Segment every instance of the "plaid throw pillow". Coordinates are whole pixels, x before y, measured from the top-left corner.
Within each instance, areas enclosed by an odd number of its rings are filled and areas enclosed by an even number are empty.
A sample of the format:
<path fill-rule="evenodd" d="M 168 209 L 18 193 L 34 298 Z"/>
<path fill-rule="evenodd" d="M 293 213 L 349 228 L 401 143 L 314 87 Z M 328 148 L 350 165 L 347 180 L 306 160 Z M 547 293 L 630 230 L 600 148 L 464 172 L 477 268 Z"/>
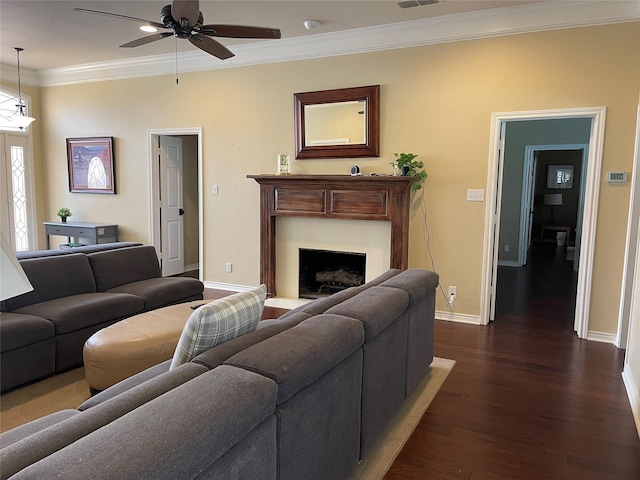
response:
<path fill-rule="evenodd" d="M 173 357 L 170 369 L 173 369 L 182 364 L 191 361 L 194 357 L 208 349 L 244 334 L 255 330 L 262 314 L 267 291 L 264 284 L 254 289 L 218 299 L 200 307 L 194 311 L 186 322 Z"/>

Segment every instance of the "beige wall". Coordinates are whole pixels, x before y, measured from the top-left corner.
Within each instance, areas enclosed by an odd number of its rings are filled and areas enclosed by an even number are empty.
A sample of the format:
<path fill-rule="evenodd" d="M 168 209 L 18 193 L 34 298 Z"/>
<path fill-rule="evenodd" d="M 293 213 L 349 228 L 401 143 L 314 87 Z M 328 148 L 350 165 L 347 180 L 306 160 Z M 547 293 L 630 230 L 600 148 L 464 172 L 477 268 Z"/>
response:
<path fill-rule="evenodd" d="M 443 285 L 458 285 L 456 312 L 479 315 L 485 204 L 465 201 L 467 188 L 486 188 L 491 112 L 497 112 L 599 106 L 607 106 L 603 172 L 614 170 L 631 171 L 637 98 L 640 85 L 640 57 L 636 54 L 640 39 L 640 23 L 588 27 L 311 60 L 181 74 L 179 87 L 172 76 L 154 77 L 43 88 L 37 124 L 42 133 L 36 159 L 45 200 L 40 219 L 52 218 L 62 204 L 72 209 L 75 220 L 119 223 L 123 240 L 149 241 L 149 176 L 146 129 L 202 127 L 204 172 L 204 280 L 249 286 L 259 283 L 259 188 L 245 174 L 275 173 L 275 156 L 280 151 L 294 152 L 293 117 L 293 93 L 374 84 L 381 84 L 381 155 L 380 159 L 293 161 L 293 173 L 347 173 L 356 162 L 364 172 L 389 172 L 394 151 L 416 152 L 430 174 L 425 189 L 413 197 L 410 233 L 410 266 L 431 268 L 425 246 L 419 194 L 426 194 L 432 253 Z M 629 196 L 629 186 L 601 189 L 591 310 L 590 330 L 614 333 L 616 328 Z M 112 136 L 116 137 L 117 196 L 69 194 L 67 190 L 65 137 Z M 225 261 L 234 263 L 233 273 L 225 273 Z M 219 185 L 219 196 L 210 195 L 212 183 Z M 438 298 L 437 309 L 446 310 L 443 298 Z"/>

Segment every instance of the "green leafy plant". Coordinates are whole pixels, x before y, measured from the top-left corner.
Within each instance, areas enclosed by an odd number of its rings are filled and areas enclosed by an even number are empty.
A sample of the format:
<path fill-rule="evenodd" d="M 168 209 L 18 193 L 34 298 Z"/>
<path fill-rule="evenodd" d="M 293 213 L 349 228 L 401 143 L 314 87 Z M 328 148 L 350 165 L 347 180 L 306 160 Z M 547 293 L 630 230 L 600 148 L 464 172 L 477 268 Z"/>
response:
<path fill-rule="evenodd" d="M 411 153 L 393 153 L 397 161 L 390 164 L 396 166 L 400 172 L 403 172 L 403 167 L 405 167 L 403 175 L 414 177 L 412 185 L 413 190 L 420 190 L 428 175 L 426 171 L 423 168 L 425 164 L 421 161 L 416 161 L 414 160 L 418 155 Z"/>
<path fill-rule="evenodd" d="M 62 217 L 70 217 L 72 216 L 72 212 L 67 208 L 60 208 L 57 212 L 57 216 Z"/>

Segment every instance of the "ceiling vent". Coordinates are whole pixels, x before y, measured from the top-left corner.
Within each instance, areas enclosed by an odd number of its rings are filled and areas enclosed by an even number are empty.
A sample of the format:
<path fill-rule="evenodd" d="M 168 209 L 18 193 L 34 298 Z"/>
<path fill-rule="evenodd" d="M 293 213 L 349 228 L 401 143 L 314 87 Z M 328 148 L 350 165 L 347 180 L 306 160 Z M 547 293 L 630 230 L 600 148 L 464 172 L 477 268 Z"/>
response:
<path fill-rule="evenodd" d="M 424 5 L 435 4 L 439 2 L 439 0 L 409 0 L 405 1 L 397 2 L 401 9 L 402 8 L 410 8 Z"/>

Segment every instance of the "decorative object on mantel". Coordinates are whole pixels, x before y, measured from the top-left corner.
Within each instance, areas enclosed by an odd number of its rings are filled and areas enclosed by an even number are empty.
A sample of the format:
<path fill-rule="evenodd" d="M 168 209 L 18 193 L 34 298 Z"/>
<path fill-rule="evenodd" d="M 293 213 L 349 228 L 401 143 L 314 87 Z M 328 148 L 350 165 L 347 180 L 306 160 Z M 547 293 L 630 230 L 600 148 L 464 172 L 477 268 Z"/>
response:
<path fill-rule="evenodd" d="M 424 165 L 422 161 L 413 161 L 418 155 L 411 153 L 393 153 L 396 158 L 396 162 L 391 163 L 394 169 L 394 176 L 397 176 L 397 172 L 400 171 L 402 176 L 413 176 L 414 178 L 412 186 L 413 190 L 420 190 L 428 175 L 423 169 Z"/>
<path fill-rule="evenodd" d="M 68 208 L 64 207 L 58 210 L 57 215 L 58 216 L 60 217 L 62 222 L 66 224 L 67 218 L 72 216 L 72 212 Z"/>
<path fill-rule="evenodd" d="M 91 137 L 87 138 L 67 138 L 68 171 L 69 175 L 69 191 L 73 193 L 92 193 L 115 194 L 115 179 L 113 145 L 113 137 Z"/>
<path fill-rule="evenodd" d="M 290 155 L 285 152 L 277 154 L 277 175 L 286 175 L 290 174 Z"/>

